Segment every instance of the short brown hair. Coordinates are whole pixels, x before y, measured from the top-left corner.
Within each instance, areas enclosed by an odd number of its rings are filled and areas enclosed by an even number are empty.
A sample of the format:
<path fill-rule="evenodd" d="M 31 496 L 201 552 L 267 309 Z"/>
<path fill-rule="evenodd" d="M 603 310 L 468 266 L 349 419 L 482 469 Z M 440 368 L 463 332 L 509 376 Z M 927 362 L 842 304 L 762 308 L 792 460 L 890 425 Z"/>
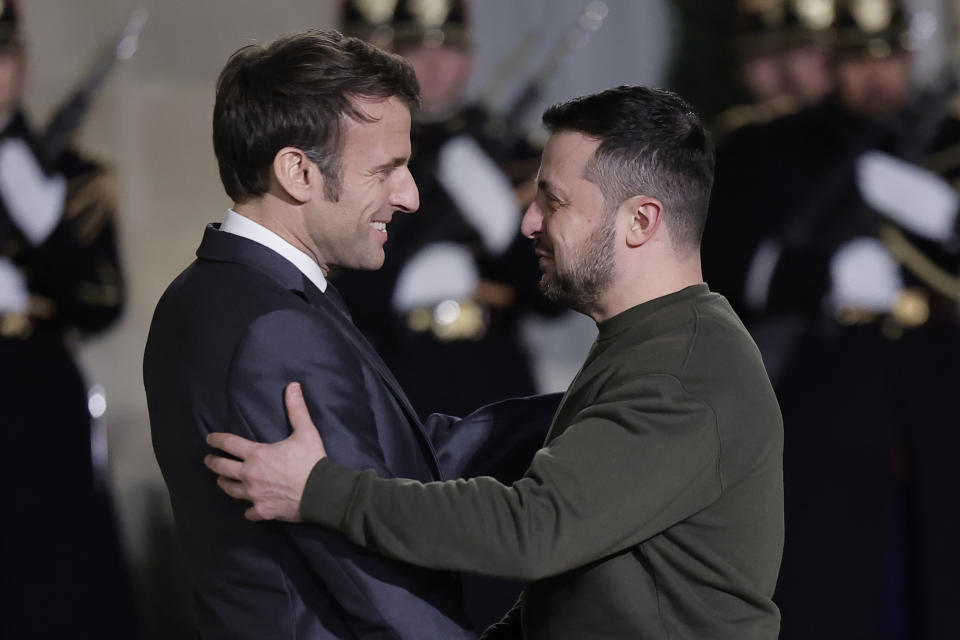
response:
<path fill-rule="evenodd" d="M 412 67 L 400 57 L 383 51 L 357 38 L 346 37 L 335 31 L 312 30 L 276 40 L 268 46 L 248 45 L 238 50 L 229 59 L 218 78 L 213 119 L 213 142 L 222 182 L 228 195 L 237 203 L 263 195 L 267 191 L 271 166 L 277 152 L 288 145 L 299 148 L 318 165 L 324 177 L 325 196 L 334 202 L 339 198 L 342 115 L 364 121 L 370 120 L 352 101 L 357 98 L 399 98 L 413 111 L 419 104 L 419 87 Z"/>
<path fill-rule="evenodd" d="M 621 86 L 550 107 L 544 114 L 543 121 L 549 132 L 572 131 L 600 140 L 599 146 L 585 168 L 584 177 L 598 186 L 608 207 L 614 208 L 630 197 L 641 194 L 657 198 L 663 202 L 676 247 L 699 248 L 714 177 L 714 149 L 708 133 L 690 106 L 673 92 L 642 86 Z"/>

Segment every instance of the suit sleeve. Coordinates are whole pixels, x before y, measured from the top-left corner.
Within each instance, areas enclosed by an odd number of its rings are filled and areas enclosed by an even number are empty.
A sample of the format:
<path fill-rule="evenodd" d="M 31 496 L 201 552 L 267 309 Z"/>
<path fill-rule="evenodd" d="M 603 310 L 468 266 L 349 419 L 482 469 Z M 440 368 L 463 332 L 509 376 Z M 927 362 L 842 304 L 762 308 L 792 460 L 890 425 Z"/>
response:
<path fill-rule="evenodd" d="M 562 396 L 557 393 L 522 398 L 515 398 L 487 405 L 459 420 L 439 413 L 428 417 L 424 425 L 435 449 L 443 478 L 467 478 L 481 475 L 494 477 L 501 482 L 510 483 L 520 478 L 528 467 L 535 453 L 543 444 L 553 416 Z"/>
<path fill-rule="evenodd" d="M 617 373 L 595 402 L 580 412 L 567 430 L 535 455 L 526 476 L 509 487 L 487 477 L 424 484 L 407 480 L 383 480 L 373 471 L 359 472 L 341 467 L 329 459 L 321 460 L 310 474 L 301 504 L 303 519 L 343 531 L 357 544 L 418 565 L 533 581 L 555 575 L 633 546 L 706 507 L 720 497 L 719 442 L 712 410 L 686 392 L 676 378 L 664 375 L 631 376 Z"/>
<path fill-rule="evenodd" d="M 364 395 L 366 371 L 333 325 L 327 325 L 308 314 L 290 310 L 271 313 L 254 322 L 234 356 L 229 381 L 229 395 L 240 435 L 266 443 L 288 437 L 290 430 L 283 406 L 283 392 L 288 381 L 300 381 L 308 405 L 325 440 L 335 444 L 339 458 L 357 467 L 375 469 L 379 475 L 391 475 L 379 442 L 369 400 Z M 314 526 L 271 524 L 282 529 L 316 579 L 324 584 L 343 610 L 356 637 L 401 639 L 444 638 L 475 638 L 462 612 L 458 579 L 454 574 L 425 570 L 376 556 L 348 542 L 343 536 Z"/>

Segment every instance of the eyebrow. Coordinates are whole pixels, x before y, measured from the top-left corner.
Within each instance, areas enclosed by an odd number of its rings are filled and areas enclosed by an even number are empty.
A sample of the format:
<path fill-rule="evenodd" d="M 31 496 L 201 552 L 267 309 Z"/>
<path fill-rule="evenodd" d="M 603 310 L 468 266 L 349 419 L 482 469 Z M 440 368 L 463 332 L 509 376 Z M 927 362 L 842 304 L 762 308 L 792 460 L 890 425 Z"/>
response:
<path fill-rule="evenodd" d="M 397 157 L 383 164 L 377 166 L 373 168 L 372 172 L 377 173 L 385 170 L 398 168 L 407 164 L 410 158 L 408 157 Z"/>
<path fill-rule="evenodd" d="M 554 200 L 562 201 L 565 200 L 564 194 L 548 181 L 544 179 L 538 179 L 537 184 L 538 190 L 544 193 L 548 197 Z"/>

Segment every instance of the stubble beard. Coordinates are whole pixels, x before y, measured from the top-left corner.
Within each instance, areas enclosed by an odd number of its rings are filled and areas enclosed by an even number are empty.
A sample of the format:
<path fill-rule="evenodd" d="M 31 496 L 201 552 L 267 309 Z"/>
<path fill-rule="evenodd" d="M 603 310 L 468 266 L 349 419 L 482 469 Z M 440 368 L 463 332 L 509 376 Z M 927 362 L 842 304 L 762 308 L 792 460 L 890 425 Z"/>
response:
<path fill-rule="evenodd" d="M 597 309 L 599 300 L 609 286 L 615 271 L 614 245 L 616 236 L 615 225 L 615 216 L 609 215 L 602 225 L 589 236 L 582 247 L 573 256 L 569 267 L 561 268 L 554 255 L 554 269 L 552 273 L 544 272 L 540 282 L 540 289 L 548 299 L 564 304 L 576 311 L 587 314 Z"/>

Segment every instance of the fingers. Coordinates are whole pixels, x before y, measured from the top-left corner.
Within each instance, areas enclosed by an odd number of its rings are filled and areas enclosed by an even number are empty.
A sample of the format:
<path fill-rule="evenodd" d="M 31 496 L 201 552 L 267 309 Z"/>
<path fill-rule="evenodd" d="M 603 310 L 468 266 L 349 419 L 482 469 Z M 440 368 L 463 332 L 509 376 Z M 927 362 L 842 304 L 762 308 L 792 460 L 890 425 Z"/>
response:
<path fill-rule="evenodd" d="M 243 467 L 242 461 L 233 460 L 219 456 L 213 455 L 206 455 L 204 458 L 204 464 L 212 471 L 221 476 L 229 478 L 233 480 L 240 480 Z"/>
<path fill-rule="evenodd" d="M 241 482 L 221 476 L 217 477 L 217 484 L 228 496 L 242 500 L 250 500 L 245 486 Z"/>
<path fill-rule="evenodd" d="M 292 382 L 287 385 L 285 392 L 285 403 L 289 420 L 294 431 L 309 430 L 316 433 L 316 428 L 310 416 L 305 402 L 300 384 L 297 382 Z"/>
<path fill-rule="evenodd" d="M 219 475 L 216 480 L 217 484 L 229 497 L 250 502 L 253 502 L 248 486 L 244 482 L 229 478 L 223 475 Z M 205 464 L 214 471 L 218 471 L 221 462 L 228 463 L 232 463 L 232 465 L 242 465 L 242 463 L 214 456 L 206 456 L 205 460 Z M 244 517 L 251 521 L 262 521 L 268 519 L 258 512 L 258 506 L 255 504 L 245 510 Z"/>
<path fill-rule="evenodd" d="M 234 434 L 218 432 L 208 434 L 205 442 L 210 446 L 221 450 L 241 459 L 246 459 L 249 453 L 258 443 L 243 438 Z"/>
<path fill-rule="evenodd" d="M 290 382 L 285 389 L 285 404 L 289 420 L 294 432 L 289 439 L 296 440 L 299 447 L 312 452 L 316 454 L 315 461 L 327 456 L 326 451 L 318 431 L 310 415 L 299 382 Z"/>

